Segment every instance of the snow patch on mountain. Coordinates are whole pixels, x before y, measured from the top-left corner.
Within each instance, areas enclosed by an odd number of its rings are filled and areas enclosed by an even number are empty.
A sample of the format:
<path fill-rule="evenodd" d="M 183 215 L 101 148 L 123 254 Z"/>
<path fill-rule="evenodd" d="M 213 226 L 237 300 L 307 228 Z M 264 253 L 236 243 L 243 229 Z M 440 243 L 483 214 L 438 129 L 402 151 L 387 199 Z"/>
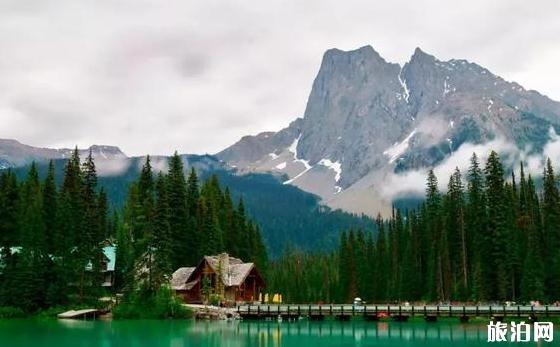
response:
<path fill-rule="evenodd" d="M 389 157 L 389 163 L 392 163 L 405 153 L 409 146 L 409 142 L 413 136 L 417 133 L 417 129 L 414 129 L 403 141 L 392 146 L 383 152 L 383 154 Z"/>
<path fill-rule="evenodd" d="M 338 160 L 334 162 L 329 159 L 323 159 L 319 161 L 319 164 L 324 166 L 335 171 L 335 182 L 339 182 L 342 172 L 341 164 Z"/>
<path fill-rule="evenodd" d="M 409 101 L 410 92 L 406 83 L 406 80 L 402 78 L 401 73 L 402 75 L 402 67 L 401 70 L 398 76 L 398 79 L 403 89 L 404 93 L 403 95 L 404 97 L 405 102 L 408 103 Z"/>
<path fill-rule="evenodd" d="M 289 147 L 288 151 L 294 154 L 294 162 L 299 162 L 303 164 L 305 168 L 305 171 L 307 171 L 312 168 L 308 161 L 304 159 L 298 158 L 297 148 L 299 141 L 301 137 L 301 133 Z"/>

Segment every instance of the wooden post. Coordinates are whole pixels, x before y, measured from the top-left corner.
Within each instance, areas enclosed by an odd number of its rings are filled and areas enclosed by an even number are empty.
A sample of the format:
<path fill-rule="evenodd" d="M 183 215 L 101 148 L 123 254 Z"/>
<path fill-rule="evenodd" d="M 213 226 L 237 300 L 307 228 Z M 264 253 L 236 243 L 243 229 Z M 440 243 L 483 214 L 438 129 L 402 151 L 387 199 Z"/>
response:
<path fill-rule="evenodd" d="M 330 316 L 334 315 L 333 314 L 333 307 L 331 302 L 330 307 Z"/>
<path fill-rule="evenodd" d="M 547 304 L 545 307 L 546 317 L 549 317 L 549 308 Z"/>
<path fill-rule="evenodd" d="M 438 304 L 437 306 L 436 311 L 438 318 L 440 315 L 440 308 Z"/>
<path fill-rule="evenodd" d="M 476 309 L 476 314 L 475 314 L 478 318 L 479 314 L 479 307 L 477 304 Z"/>
<path fill-rule="evenodd" d="M 449 307 L 449 317 L 452 317 L 452 308 L 450 304 Z"/>
<path fill-rule="evenodd" d="M 506 316 L 506 307 L 507 306 L 503 305 L 503 311 L 504 319 Z"/>
<path fill-rule="evenodd" d="M 520 307 L 518 304 L 517 309 L 517 317 L 520 317 L 521 316 L 520 311 Z"/>
<path fill-rule="evenodd" d="M 424 316 L 427 316 L 427 308 L 425 304 L 423 308 L 424 310 Z"/>

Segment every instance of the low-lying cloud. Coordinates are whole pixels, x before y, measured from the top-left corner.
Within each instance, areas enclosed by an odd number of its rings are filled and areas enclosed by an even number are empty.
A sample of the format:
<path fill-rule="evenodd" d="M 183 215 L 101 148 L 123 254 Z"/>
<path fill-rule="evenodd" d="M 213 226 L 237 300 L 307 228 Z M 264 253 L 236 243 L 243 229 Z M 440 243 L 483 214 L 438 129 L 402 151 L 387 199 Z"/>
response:
<path fill-rule="evenodd" d="M 464 143 L 449 156 L 433 168 L 435 174 L 438 179 L 438 186 L 441 191 L 446 191 L 450 175 L 458 168 L 461 172 L 465 181 L 473 152 L 477 155 L 481 168 L 483 168 L 491 151 L 495 151 L 499 154 L 507 173 L 513 169 L 518 173 L 520 162 L 524 163 L 526 174 L 530 174 L 534 177 L 542 175 L 545 163 L 548 157 L 556 167 L 560 167 L 560 137 L 551 127 L 548 133 L 548 140 L 541 153 L 537 153 L 531 148 L 519 148 L 513 143 L 502 138 L 498 138 L 484 144 Z M 394 199 L 407 196 L 421 196 L 425 193 L 428 168 L 424 168 L 401 173 L 390 173 L 386 179 L 387 184 L 383 185 L 381 193 L 387 199 Z"/>

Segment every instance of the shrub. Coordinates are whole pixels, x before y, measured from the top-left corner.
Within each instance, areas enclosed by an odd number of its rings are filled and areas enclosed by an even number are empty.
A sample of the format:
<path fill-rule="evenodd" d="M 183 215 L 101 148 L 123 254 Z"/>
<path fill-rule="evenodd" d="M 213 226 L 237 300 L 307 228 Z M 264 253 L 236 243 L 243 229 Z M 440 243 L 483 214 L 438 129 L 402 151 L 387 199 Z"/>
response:
<path fill-rule="evenodd" d="M 152 293 L 145 289 L 141 289 L 134 292 L 125 297 L 122 302 L 115 307 L 113 311 L 113 317 L 116 319 L 165 319 L 169 318 L 180 319 L 192 318 L 192 311 L 182 305 L 182 301 L 175 296 L 173 290 L 167 287 L 162 287 L 156 293 Z"/>
<path fill-rule="evenodd" d="M 221 297 L 219 295 L 215 294 L 211 294 L 209 297 L 209 304 L 213 306 L 219 306 L 221 301 Z"/>
<path fill-rule="evenodd" d="M 40 319 L 53 319 L 58 317 L 58 314 L 68 311 L 71 308 L 55 306 L 57 307 L 51 307 L 44 310 L 40 311 L 36 314 L 36 317 Z M 75 309 L 79 309 L 77 308 L 72 308 Z"/>
<path fill-rule="evenodd" d="M 4 319 L 25 318 L 26 316 L 25 312 L 22 309 L 14 307 L 0 307 L 0 319 Z"/>

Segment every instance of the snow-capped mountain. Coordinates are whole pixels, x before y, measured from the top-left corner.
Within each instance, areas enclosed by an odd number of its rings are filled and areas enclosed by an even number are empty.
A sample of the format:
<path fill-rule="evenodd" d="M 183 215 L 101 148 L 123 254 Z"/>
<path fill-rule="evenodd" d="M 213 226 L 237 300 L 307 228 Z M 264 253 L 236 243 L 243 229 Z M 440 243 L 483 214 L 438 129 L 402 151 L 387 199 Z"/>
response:
<path fill-rule="evenodd" d="M 528 153 L 542 153 L 548 142 L 560 129 L 560 104 L 534 91 L 526 90 L 516 82 L 509 82 L 478 65 L 464 60 L 441 61 L 417 48 L 405 66 L 386 62 L 370 45 L 352 51 L 328 50 L 324 55 L 320 69 L 314 81 L 303 118 L 296 120 L 283 130 L 245 137 L 232 146 L 217 154 L 220 159 L 237 168 L 240 173 L 253 171 L 270 172 L 285 176 L 285 183 L 294 185 L 320 196 L 327 205 L 351 211 L 368 213 L 387 212 L 395 195 L 387 192 L 388 186 L 395 183 L 394 176 L 435 166 L 445 161 L 466 145 L 483 145 L 499 140 Z"/>

